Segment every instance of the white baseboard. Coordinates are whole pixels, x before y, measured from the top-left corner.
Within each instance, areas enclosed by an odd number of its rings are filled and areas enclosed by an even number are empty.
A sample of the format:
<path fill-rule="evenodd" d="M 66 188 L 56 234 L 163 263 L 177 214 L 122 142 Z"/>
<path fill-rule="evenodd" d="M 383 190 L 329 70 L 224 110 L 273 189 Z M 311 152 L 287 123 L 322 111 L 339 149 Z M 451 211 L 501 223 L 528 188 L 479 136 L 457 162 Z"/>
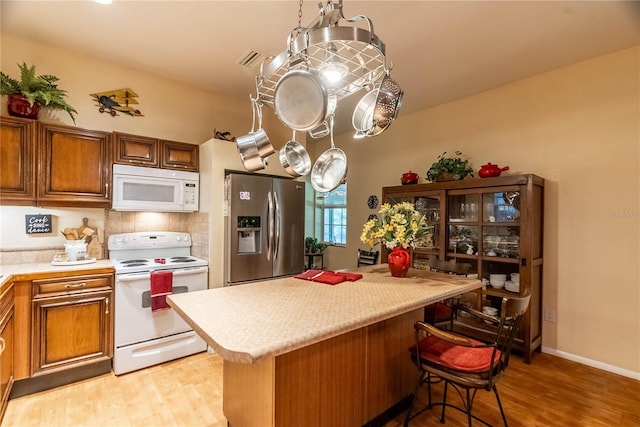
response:
<path fill-rule="evenodd" d="M 572 354 L 548 347 L 542 346 L 541 349 L 542 352 L 573 361 L 589 366 L 623 376 L 631 378 L 636 380 L 640 380 L 640 372 L 637 372 L 620 368 L 615 366 Z"/>

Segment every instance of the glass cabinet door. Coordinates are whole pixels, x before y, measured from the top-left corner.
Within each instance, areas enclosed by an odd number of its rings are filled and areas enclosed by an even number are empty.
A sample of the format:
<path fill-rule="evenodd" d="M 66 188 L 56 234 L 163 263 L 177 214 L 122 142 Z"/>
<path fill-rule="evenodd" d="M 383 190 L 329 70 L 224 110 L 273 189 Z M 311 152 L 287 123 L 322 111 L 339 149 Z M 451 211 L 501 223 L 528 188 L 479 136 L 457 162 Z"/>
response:
<path fill-rule="evenodd" d="M 482 243 L 482 254 L 487 257 L 518 258 L 520 255 L 520 228 L 519 224 L 520 216 L 520 195 L 518 191 L 505 192 L 487 193 L 483 194 L 483 220 Z"/>
<path fill-rule="evenodd" d="M 479 203 L 479 194 L 464 194 L 462 195 L 450 195 L 448 198 L 448 213 L 450 222 L 474 222 L 478 221 Z"/>
<path fill-rule="evenodd" d="M 439 249 L 440 219 L 440 198 L 437 196 L 426 196 L 422 197 L 416 197 L 414 202 L 416 210 L 425 216 L 426 222 L 433 227 L 430 233 L 429 233 L 421 240 L 417 246 L 417 249 Z"/>

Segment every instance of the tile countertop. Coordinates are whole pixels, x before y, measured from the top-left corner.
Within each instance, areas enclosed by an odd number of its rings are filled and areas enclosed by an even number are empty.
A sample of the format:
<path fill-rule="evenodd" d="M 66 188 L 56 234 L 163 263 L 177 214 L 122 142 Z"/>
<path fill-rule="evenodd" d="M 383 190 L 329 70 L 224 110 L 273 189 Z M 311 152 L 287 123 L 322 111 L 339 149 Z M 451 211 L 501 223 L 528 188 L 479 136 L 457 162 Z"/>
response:
<path fill-rule="evenodd" d="M 420 270 L 411 269 L 407 278 L 392 278 L 386 264 L 353 270 L 363 274 L 363 278 L 354 282 L 343 282 L 335 286 L 298 279 L 291 277 L 187 293 L 170 295 L 167 299 L 169 303 L 220 356 L 229 361 L 243 363 L 255 363 L 263 359 L 280 355 L 420 308 L 430 303 L 482 287 L 480 280 Z"/>
<path fill-rule="evenodd" d="M 102 259 L 93 263 L 73 265 L 66 265 L 60 266 L 49 263 L 34 263 L 18 264 L 0 265 L 0 286 L 2 285 L 11 278 L 36 274 L 48 274 L 60 272 L 77 271 L 84 271 L 98 269 L 113 268 L 113 265 L 109 259 Z"/>

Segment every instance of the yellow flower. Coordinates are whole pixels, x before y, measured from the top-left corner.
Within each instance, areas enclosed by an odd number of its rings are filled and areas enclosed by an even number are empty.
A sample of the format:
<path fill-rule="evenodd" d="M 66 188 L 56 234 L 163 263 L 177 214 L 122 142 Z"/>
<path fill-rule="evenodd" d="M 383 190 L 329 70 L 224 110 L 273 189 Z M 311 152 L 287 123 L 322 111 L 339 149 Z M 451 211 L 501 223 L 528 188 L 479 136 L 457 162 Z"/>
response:
<path fill-rule="evenodd" d="M 377 218 L 369 220 L 364 224 L 360 239 L 364 243 L 373 247 L 376 243 L 381 243 L 390 248 L 397 246 L 406 248 L 411 247 L 415 247 L 418 240 L 424 236 L 433 227 L 427 224 L 425 218 L 420 212 L 416 211 L 414 205 L 408 202 L 404 202 L 392 205 L 388 203 L 383 204 L 379 210 Z"/>

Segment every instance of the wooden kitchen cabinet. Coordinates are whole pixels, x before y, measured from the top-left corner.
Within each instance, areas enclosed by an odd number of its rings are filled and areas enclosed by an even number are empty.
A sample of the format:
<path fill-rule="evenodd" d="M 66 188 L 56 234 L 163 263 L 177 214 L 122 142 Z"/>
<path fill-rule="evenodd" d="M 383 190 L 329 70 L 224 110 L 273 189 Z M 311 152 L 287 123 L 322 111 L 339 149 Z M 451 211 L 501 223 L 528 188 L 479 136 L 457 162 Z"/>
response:
<path fill-rule="evenodd" d="M 382 188 L 383 202 L 395 203 L 405 201 L 412 202 L 434 228 L 431 238 L 413 251 L 412 261 L 415 268 L 429 268 L 429 258 L 472 264 L 471 273 L 490 283 L 490 274 L 519 274 L 520 286 L 516 292 L 502 288 L 494 288 L 488 283 L 480 290 L 462 296 L 461 301 L 479 310 L 484 306 L 500 307 L 500 301 L 504 296 L 531 294 L 530 306 L 522 321 L 514 347 L 524 353 L 526 363 L 531 362 L 532 353 L 541 346 L 542 275 L 543 217 L 544 180 L 536 175 L 529 174 L 489 178 L 387 187 Z M 480 339 L 493 337 L 495 330 L 490 325 L 472 321 L 465 317 L 458 317 L 454 326 L 456 330 Z M 388 252 L 383 249 L 382 260 L 386 259 Z"/>
<path fill-rule="evenodd" d="M 197 172 L 199 169 L 199 148 L 197 145 L 165 140 L 149 137 L 133 135 L 116 132 L 114 134 L 114 153 L 113 162 L 119 164 L 149 167 L 159 167 L 165 169 L 177 169 Z"/>
<path fill-rule="evenodd" d="M 114 163 L 120 164 L 151 167 L 159 167 L 159 140 L 155 138 L 133 135 L 118 132 L 114 132 Z"/>
<path fill-rule="evenodd" d="M 36 122 L 32 120 L 9 117 L 0 117 L 0 204 L 29 205 L 34 204 L 36 193 L 36 153 L 35 144 Z"/>
<path fill-rule="evenodd" d="M 161 143 L 161 167 L 167 169 L 179 169 L 188 171 L 199 172 L 199 146 L 192 144 L 162 140 Z"/>
<path fill-rule="evenodd" d="M 4 415 L 14 380 L 14 308 L 14 286 L 12 282 L 4 286 L 0 295 L 0 399 L 0 422 Z"/>
<path fill-rule="evenodd" d="M 83 129 L 67 126 L 39 123 L 37 143 L 38 155 L 38 172 L 39 182 L 37 186 L 37 204 L 41 206 L 70 206 L 104 208 L 110 208 L 111 152 L 111 133 Z"/>
<path fill-rule="evenodd" d="M 102 274 L 37 280 L 33 280 L 32 317 L 32 363 L 31 376 L 33 377 L 111 359 L 113 355 L 113 274 Z"/>

